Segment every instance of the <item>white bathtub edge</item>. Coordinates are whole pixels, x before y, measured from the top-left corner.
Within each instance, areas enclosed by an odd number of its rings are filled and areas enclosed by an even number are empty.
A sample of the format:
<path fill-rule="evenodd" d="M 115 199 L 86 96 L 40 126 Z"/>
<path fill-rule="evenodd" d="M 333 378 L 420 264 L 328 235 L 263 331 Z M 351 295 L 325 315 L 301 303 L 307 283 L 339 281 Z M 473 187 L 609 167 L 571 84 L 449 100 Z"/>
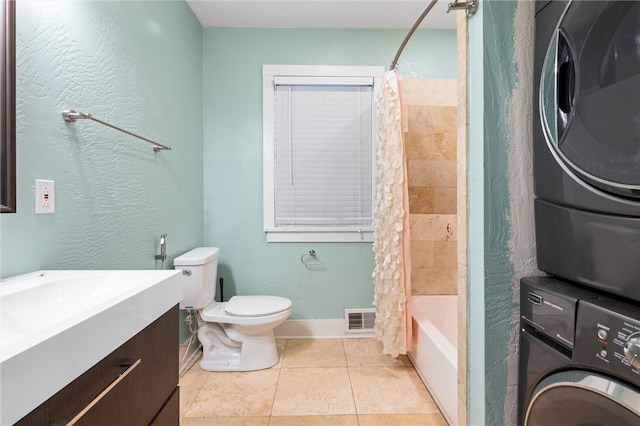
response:
<path fill-rule="evenodd" d="M 443 312 L 441 304 L 433 309 L 434 313 L 429 311 L 424 305 L 412 310 L 412 320 L 413 330 L 412 349 L 407 355 L 422 381 L 430 393 L 445 419 L 449 425 L 456 425 L 458 417 L 458 400 L 457 393 L 458 384 L 457 349 L 427 316 L 428 314 L 435 315 L 439 322 L 451 313 L 451 320 L 457 322 L 457 301 L 454 308 L 450 307 L 452 312 Z"/>

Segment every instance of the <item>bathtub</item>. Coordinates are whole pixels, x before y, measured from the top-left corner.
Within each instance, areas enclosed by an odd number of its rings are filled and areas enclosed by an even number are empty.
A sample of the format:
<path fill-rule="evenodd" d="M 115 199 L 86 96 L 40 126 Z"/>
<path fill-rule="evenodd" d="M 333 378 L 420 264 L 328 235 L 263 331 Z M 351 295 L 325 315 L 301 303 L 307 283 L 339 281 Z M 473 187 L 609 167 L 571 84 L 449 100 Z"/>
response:
<path fill-rule="evenodd" d="M 457 295 L 429 295 L 427 296 L 412 296 L 410 304 L 410 313 L 412 317 L 413 333 L 412 349 L 408 354 L 410 360 L 444 416 L 450 425 L 457 425 L 458 409 L 457 386 L 458 381 L 457 364 L 457 334 L 458 330 L 457 317 Z"/>

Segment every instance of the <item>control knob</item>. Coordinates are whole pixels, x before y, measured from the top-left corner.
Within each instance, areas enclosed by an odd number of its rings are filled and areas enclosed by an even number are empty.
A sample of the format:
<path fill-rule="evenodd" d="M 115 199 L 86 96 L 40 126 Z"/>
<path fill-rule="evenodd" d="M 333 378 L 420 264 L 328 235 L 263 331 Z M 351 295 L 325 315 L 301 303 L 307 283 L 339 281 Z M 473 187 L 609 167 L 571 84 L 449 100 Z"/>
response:
<path fill-rule="evenodd" d="M 626 343 L 624 347 L 624 354 L 627 359 L 633 367 L 640 368 L 640 337 L 631 337 Z"/>

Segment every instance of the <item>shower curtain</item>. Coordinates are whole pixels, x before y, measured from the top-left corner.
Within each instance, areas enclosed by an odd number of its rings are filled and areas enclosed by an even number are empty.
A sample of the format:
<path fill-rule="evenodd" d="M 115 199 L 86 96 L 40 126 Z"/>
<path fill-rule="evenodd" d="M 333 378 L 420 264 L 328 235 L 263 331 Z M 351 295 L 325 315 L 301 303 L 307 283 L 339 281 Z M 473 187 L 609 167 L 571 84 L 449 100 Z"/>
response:
<path fill-rule="evenodd" d="M 374 328 L 376 339 L 383 343 L 383 353 L 396 357 L 411 349 L 411 319 L 408 313 L 408 305 L 411 293 L 410 268 L 409 208 L 407 175 L 401 117 L 401 108 L 398 77 L 395 69 L 384 74 L 381 85 L 377 109 L 377 143 L 376 162 L 377 166 L 374 244 L 375 262 L 373 276 L 376 317 Z"/>

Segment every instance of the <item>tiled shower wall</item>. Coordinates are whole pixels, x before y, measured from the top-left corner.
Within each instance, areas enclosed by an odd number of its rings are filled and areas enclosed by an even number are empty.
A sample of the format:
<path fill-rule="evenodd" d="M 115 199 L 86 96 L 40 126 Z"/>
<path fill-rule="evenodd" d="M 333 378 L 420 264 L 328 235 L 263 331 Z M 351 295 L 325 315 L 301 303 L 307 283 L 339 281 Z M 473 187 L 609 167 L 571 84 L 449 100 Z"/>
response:
<path fill-rule="evenodd" d="M 407 159 L 410 212 L 412 295 L 442 294 L 457 294 L 457 234 L 456 230 L 457 214 L 456 162 L 457 150 L 456 136 L 457 132 L 457 101 L 456 80 L 430 79 L 403 79 L 401 83 L 402 117 Z"/>

